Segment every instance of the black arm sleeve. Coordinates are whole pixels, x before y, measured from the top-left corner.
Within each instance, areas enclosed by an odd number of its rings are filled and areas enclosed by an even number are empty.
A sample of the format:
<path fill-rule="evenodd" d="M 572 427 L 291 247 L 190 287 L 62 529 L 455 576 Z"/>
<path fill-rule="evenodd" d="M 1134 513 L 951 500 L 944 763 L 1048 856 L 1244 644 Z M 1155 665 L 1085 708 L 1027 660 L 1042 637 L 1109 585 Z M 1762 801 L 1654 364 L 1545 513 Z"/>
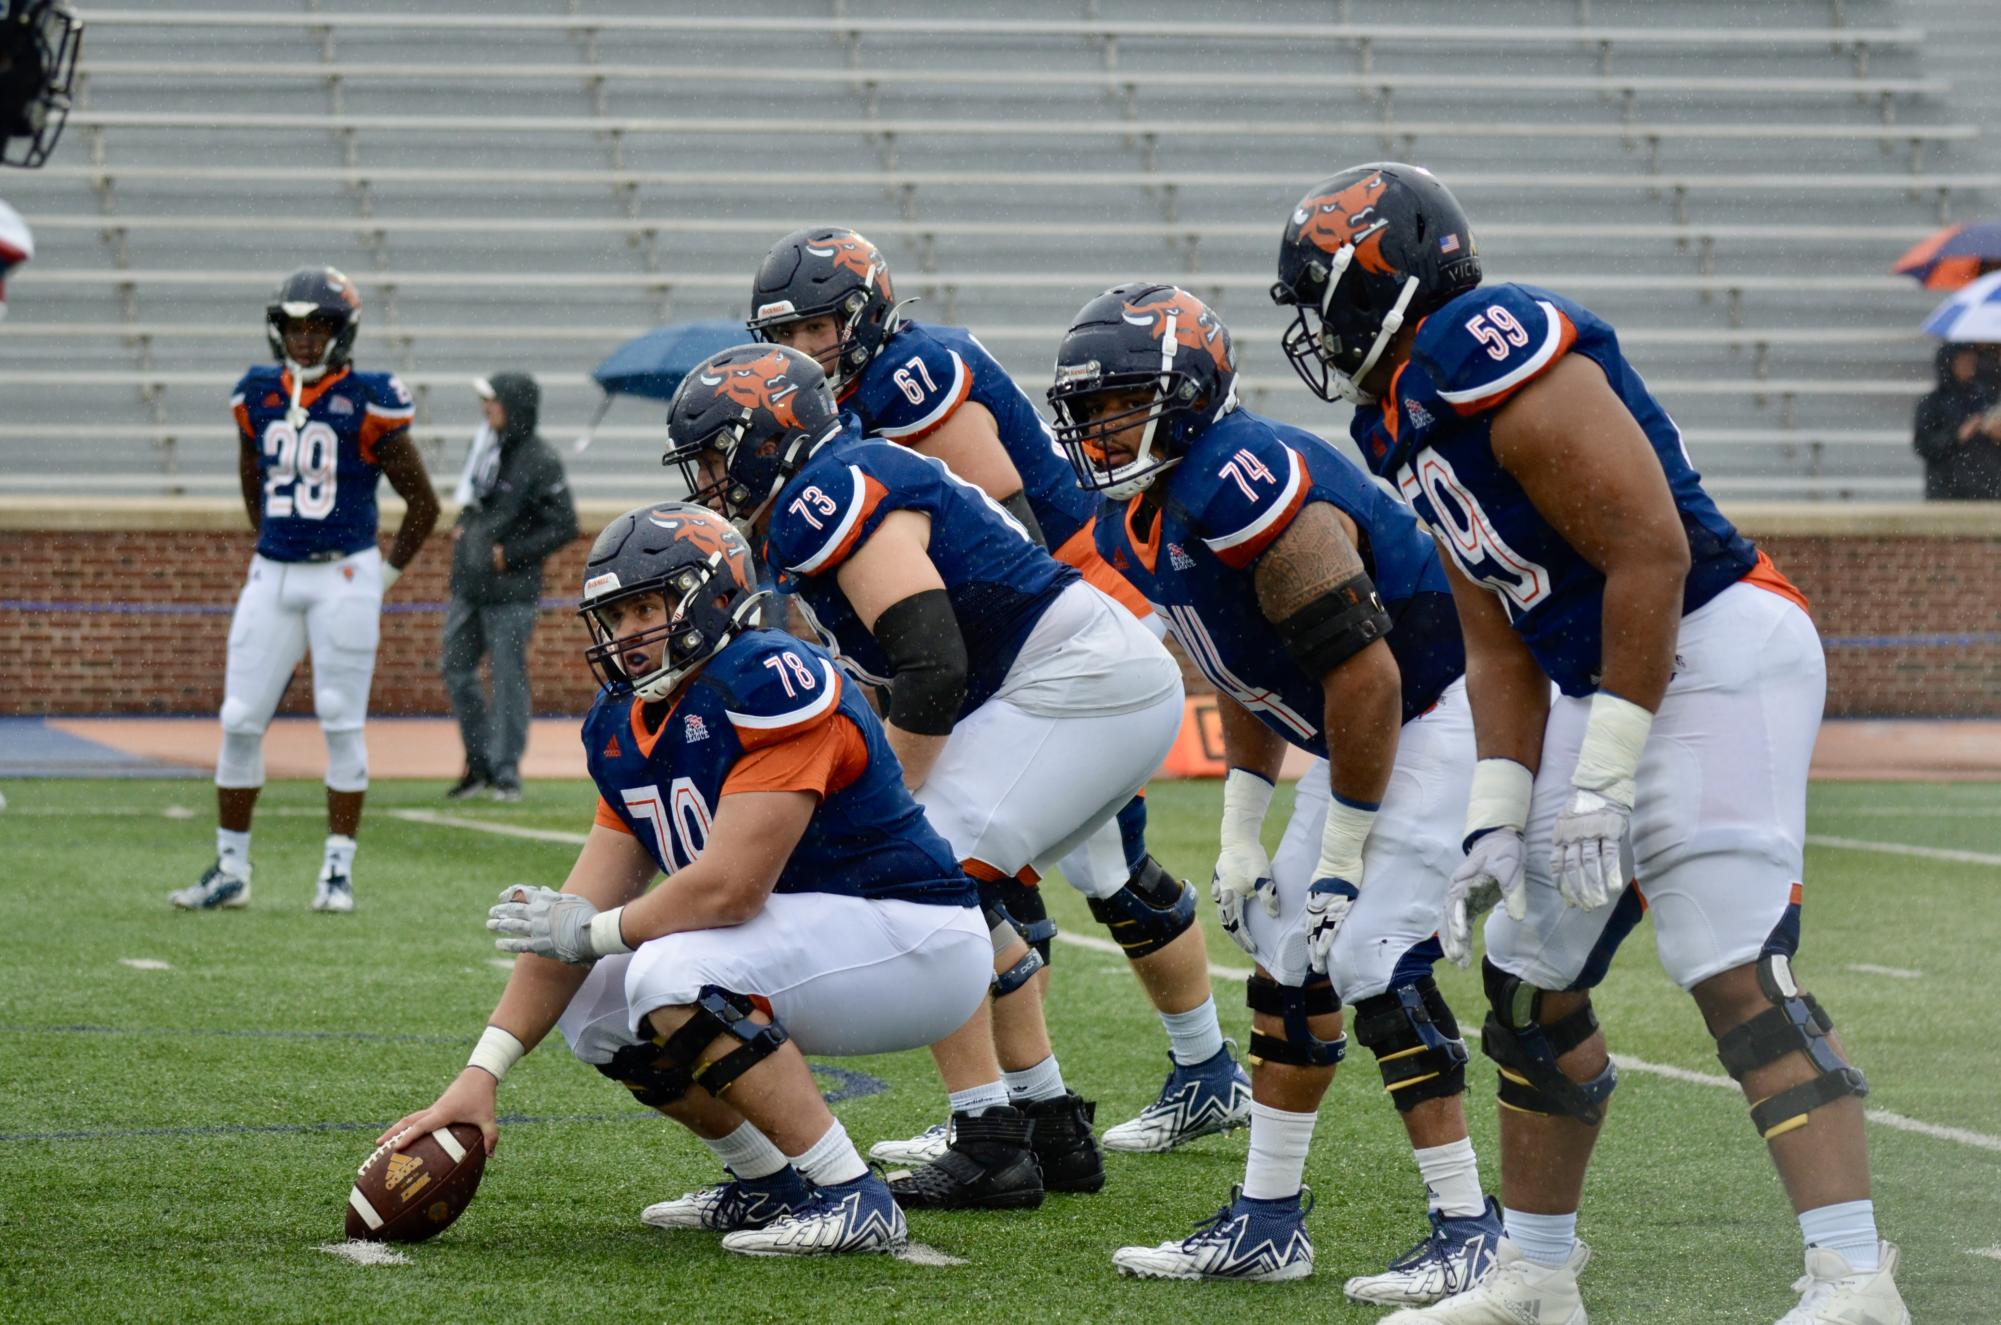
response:
<path fill-rule="evenodd" d="M 892 604 L 880 614 L 871 633 L 891 663 L 893 684 L 887 719 L 892 725 L 919 735 L 948 735 L 953 729 L 967 689 L 968 657 L 964 639 L 945 590 L 925 590 Z"/>
<path fill-rule="evenodd" d="M 1292 660 L 1311 677 L 1320 678 L 1390 631 L 1392 623 L 1368 575 L 1360 574 L 1336 587 L 1277 624 L 1277 629 Z"/>
<path fill-rule="evenodd" d="M 999 504 L 1020 523 L 1037 545 L 1047 548 L 1048 544 L 1028 500 L 1025 490 L 1020 490 Z"/>

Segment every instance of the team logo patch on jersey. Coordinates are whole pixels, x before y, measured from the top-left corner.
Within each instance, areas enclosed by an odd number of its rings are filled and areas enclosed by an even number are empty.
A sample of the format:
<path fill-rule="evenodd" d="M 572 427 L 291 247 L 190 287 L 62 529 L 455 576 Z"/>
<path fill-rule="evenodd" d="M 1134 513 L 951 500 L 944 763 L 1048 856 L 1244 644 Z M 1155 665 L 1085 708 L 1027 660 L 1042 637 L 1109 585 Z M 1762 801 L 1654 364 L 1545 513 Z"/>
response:
<path fill-rule="evenodd" d="M 1428 428 L 1433 425 L 1434 419 L 1424 407 L 1421 402 L 1413 401 L 1405 403 L 1405 412 L 1412 425 L 1419 428 Z"/>
<path fill-rule="evenodd" d="M 602 752 L 604 758 L 619 758 L 622 754 L 622 750 L 615 732 L 608 741 Z"/>
<path fill-rule="evenodd" d="M 1194 569 L 1196 562 L 1179 544 L 1170 542 L 1167 547 L 1171 567 L 1176 571 L 1184 572 Z"/>
<path fill-rule="evenodd" d="M 262 408 L 276 408 L 284 405 L 284 399 L 278 392 L 268 392 L 262 400 Z"/>
<path fill-rule="evenodd" d="M 1305 199 L 1290 217 L 1299 239 L 1331 255 L 1352 244 L 1356 260 L 1366 271 L 1380 275 L 1391 275 L 1392 268 L 1381 252 L 1381 241 L 1387 230 L 1388 221 L 1375 215 L 1373 206 L 1386 187 L 1382 174 L 1375 173 L 1337 192 Z"/>
<path fill-rule="evenodd" d="M 688 714 L 685 720 L 684 727 L 684 740 L 688 743 L 694 743 L 708 739 L 709 735 L 704 722 L 699 714 Z"/>
<path fill-rule="evenodd" d="M 335 395 L 329 399 L 329 413 L 335 415 L 351 415 L 354 411 L 354 405 L 351 399 L 342 395 Z"/>

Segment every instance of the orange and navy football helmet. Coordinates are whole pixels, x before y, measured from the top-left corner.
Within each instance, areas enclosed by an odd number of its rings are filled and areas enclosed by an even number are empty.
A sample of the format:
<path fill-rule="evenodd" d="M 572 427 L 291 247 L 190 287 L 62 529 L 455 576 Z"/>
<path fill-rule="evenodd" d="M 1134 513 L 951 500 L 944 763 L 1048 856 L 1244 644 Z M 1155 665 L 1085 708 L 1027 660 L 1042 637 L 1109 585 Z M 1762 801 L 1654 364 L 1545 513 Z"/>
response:
<path fill-rule="evenodd" d="M 329 371 L 351 361 L 353 346 L 360 328 L 362 304 L 358 287 L 345 275 L 333 267 L 303 267 L 284 277 L 267 305 L 265 318 L 267 338 L 274 358 L 286 364 L 298 382 L 315 382 Z M 284 339 L 287 323 L 295 319 L 321 322 L 329 332 L 319 359 L 313 363 L 295 363 L 289 359 Z"/>
<path fill-rule="evenodd" d="M 1150 485 L 1156 475 L 1177 463 L 1202 428 L 1236 407 L 1237 361 L 1229 330 L 1204 302 L 1179 286 L 1138 282 L 1112 287 L 1079 310 L 1058 349 L 1052 387 L 1046 392 L 1056 417 L 1055 436 L 1073 465 L 1079 486 L 1122 501 Z M 1099 439 L 1141 422 L 1145 425 L 1130 461 L 1113 465 Z M 1116 413 L 1105 414 L 1099 396 L 1143 392 L 1146 402 Z"/>
<path fill-rule="evenodd" d="M 822 365 L 837 395 L 861 373 L 896 331 L 900 321 L 887 262 L 876 247 L 856 231 L 835 225 L 800 229 L 779 240 L 767 253 L 754 277 L 748 330 L 754 340 L 771 341 L 774 329 L 820 316 L 831 316 L 839 330 L 840 340 L 831 361 Z"/>
<path fill-rule="evenodd" d="M 750 548 L 735 528 L 715 511 L 687 503 L 660 503 L 636 508 L 618 517 L 599 534 L 587 557 L 579 611 L 593 639 L 584 657 L 604 687 L 649 701 L 665 698 L 742 631 L 760 626 L 762 593 L 757 587 Z M 620 640 L 604 612 L 609 605 L 645 594 L 661 594 L 666 610 L 662 624 Z"/>
<path fill-rule="evenodd" d="M 671 400 L 667 417 L 668 439 L 661 463 L 678 466 L 689 491 L 689 501 L 721 512 L 748 536 L 756 517 L 820 444 L 840 429 L 840 414 L 825 376 L 812 356 L 781 346 L 751 343 L 712 355 L 687 375 Z"/>
<path fill-rule="evenodd" d="M 1481 283 L 1482 271 L 1469 221 L 1452 193 L 1427 170 L 1399 163 L 1379 162 L 1348 168 L 1313 187 L 1291 213 L 1280 241 L 1277 282 L 1269 290 L 1274 303 L 1297 310 L 1282 338 L 1283 350 L 1307 388 L 1321 399 L 1371 403 L 1363 384 L 1400 328 Z"/>

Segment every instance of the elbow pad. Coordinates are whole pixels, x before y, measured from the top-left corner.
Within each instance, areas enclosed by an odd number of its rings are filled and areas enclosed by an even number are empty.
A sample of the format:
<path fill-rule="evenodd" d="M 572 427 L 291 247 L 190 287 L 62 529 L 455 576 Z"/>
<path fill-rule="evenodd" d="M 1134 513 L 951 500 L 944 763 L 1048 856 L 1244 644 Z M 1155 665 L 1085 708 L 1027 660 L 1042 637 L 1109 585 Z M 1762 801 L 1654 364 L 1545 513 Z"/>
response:
<path fill-rule="evenodd" d="M 1320 678 L 1390 631 L 1392 622 L 1367 573 L 1358 574 L 1275 625 L 1291 658 L 1309 677 Z"/>
<path fill-rule="evenodd" d="M 1047 548 L 1048 544 L 1024 489 L 999 503 L 1023 528 L 1037 545 Z"/>
<path fill-rule="evenodd" d="M 923 591 L 890 605 L 877 619 L 872 634 L 892 665 L 892 683 L 887 720 L 898 728 L 920 735 L 947 736 L 953 729 L 966 694 L 969 662 L 964 640 L 946 591 L 936 589 Z"/>

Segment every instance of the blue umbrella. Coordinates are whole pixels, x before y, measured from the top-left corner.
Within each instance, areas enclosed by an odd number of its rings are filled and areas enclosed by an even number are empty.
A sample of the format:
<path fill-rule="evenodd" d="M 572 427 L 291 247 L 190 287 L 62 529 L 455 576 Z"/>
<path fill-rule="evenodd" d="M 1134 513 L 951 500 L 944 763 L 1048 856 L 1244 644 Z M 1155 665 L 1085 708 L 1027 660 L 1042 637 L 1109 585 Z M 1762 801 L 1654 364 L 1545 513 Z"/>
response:
<path fill-rule="evenodd" d="M 663 401 L 669 401 L 685 376 L 709 356 L 752 339 L 741 321 L 707 320 L 673 324 L 652 331 L 621 346 L 594 368 L 591 375 L 606 394 L 575 449 L 580 454 L 589 444 L 592 432 L 605 415 L 616 395 L 631 395 Z"/>

